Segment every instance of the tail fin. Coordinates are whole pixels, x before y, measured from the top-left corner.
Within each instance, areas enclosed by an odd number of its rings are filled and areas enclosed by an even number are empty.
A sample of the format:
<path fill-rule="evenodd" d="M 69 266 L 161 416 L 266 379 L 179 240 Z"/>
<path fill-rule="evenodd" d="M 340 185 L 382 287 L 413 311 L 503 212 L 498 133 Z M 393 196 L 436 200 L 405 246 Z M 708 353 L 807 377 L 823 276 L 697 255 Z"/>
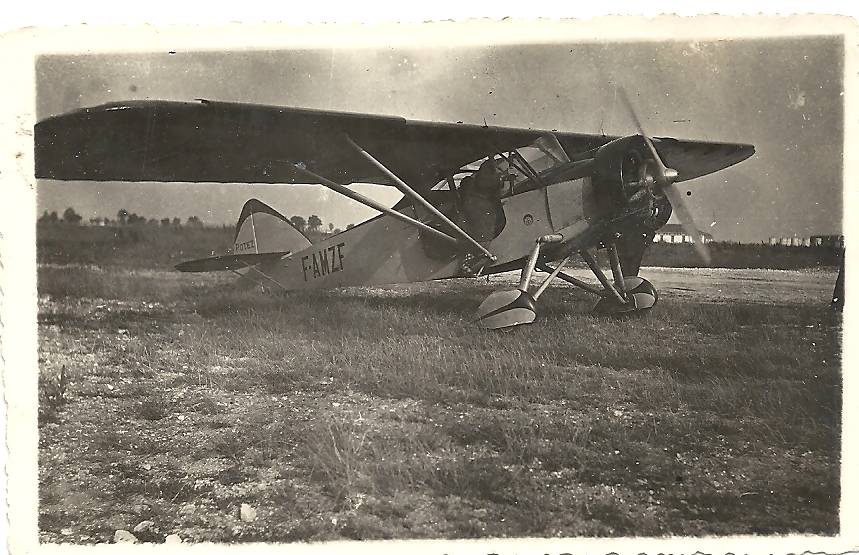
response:
<path fill-rule="evenodd" d="M 267 205 L 256 199 L 251 199 L 245 203 L 236 226 L 233 253 L 184 262 L 176 266 L 177 270 L 185 272 L 200 272 L 236 270 L 276 260 L 283 256 L 302 250 L 311 245 L 310 241 L 282 215 Z"/>
<path fill-rule="evenodd" d="M 250 199 L 244 205 L 237 224 L 233 251 L 235 255 L 248 254 L 259 254 L 279 252 L 296 252 L 310 246 L 310 242 L 303 233 L 293 226 L 286 217 L 257 199 Z"/>

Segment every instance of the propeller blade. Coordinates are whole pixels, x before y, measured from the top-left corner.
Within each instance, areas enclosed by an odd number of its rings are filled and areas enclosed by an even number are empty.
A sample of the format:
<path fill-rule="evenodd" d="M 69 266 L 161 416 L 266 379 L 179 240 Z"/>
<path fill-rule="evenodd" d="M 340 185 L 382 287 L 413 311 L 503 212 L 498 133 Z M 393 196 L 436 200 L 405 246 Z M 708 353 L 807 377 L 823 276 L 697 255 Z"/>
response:
<path fill-rule="evenodd" d="M 652 140 L 644 130 L 641 122 L 626 92 L 625 88 L 619 86 L 619 92 L 623 103 L 630 114 L 639 133 L 643 138 L 655 162 L 659 166 L 660 181 L 662 186 L 666 186 L 676 180 L 679 173 L 675 170 L 666 166 L 658 153 Z"/>
<path fill-rule="evenodd" d="M 619 93 L 636 126 L 638 131 L 643 138 L 659 170 L 658 184 L 670 202 L 674 211 L 677 215 L 686 234 L 692 238 L 693 244 L 698 254 L 708 266 L 711 262 L 711 257 L 708 249 L 700 237 L 700 233 L 683 199 L 682 195 L 674 183 L 678 176 L 678 172 L 666 166 L 657 151 L 649 135 L 645 132 L 636 112 L 631 103 L 624 88 L 619 86 Z"/>
<path fill-rule="evenodd" d="M 695 223 L 693 218 L 686 205 L 682 194 L 674 183 L 662 188 L 662 190 L 668 199 L 684 230 L 692 239 L 694 247 L 701 258 L 708 266 L 711 262 L 711 258 L 708 247 L 704 243 L 700 236 L 700 232 Z"/>
<path fill-rule="evenodd" d="M 644 132 L 643 127 L 638 117 L 636 112 L 631 103 L 624 87 L 618 87 L 618 92 L 620 96 L 623 103 L 630 114 L 640 135 L 647 137 L 647 134 Z"/>

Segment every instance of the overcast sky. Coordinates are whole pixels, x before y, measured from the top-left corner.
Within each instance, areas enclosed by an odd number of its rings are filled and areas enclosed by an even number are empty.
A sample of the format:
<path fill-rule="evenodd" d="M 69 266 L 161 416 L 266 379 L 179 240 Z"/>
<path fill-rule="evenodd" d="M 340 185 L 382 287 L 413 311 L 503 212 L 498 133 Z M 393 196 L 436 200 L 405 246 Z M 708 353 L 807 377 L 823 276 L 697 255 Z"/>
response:
<path fill-rule="evenodd" d="M 842 94 L 843 48 L 841 38 L 823 37 L 705 42 L 662 42 L 559 44 L 418 49 L 400 48 L 276 51 L 190 52 L 120 55 L 42 57 L 37 64 L 37 109 L 39 119 L 78 108 L 127 99 L 191 100 L 199 98 L 397 115 L 415 119 L 551 129 L 621 135 L 635 133 L 632 121 L 614 94 L 616 84 L 627 88 L 650 135 L 755 144 L 757 155 L 733 168 L 682 184 L 697 222 L 719 240 L 757 241 L 773 236 L 840 233 L 842 206 L 843 99 Z M 120 207 L 153 218 L 196 215 L 210 223 L 234 223 L 243 202 L 254 195 L 288 215 L 316 215 L 338 227 L 363 220 L 375 212 L 319 187 L 255 185 L 67 183 L 39 180 L 38 211 L 74 208 L 85 217 L 115 216 Z M 389 188 L 381 197 L 391 203 L 400 195 Z"/>

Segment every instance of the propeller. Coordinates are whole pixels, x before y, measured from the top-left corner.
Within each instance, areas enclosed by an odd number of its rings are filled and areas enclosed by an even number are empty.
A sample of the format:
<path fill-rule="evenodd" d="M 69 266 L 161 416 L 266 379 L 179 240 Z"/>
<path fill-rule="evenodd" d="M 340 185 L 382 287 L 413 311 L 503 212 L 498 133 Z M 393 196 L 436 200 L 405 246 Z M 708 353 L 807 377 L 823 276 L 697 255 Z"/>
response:
<path fill-rule="evenodd" d="M 642 137 L 650 152 L 657 171 L 654 177 L 655 184 L 667 197 L 684 230 L 692 239 L 693 245 L 701 259 L 709 266 L 711 260 L 709 250 L 700 237 L 700 232 L 690 212 L 683 199 L 683 195 L 677 187 L 675 183 L 679 175 L 677 171 L 665 165 L 649 135 L 645 132 L 634 108 L 627 95 L 625 88 L 619 87 L 620 96 L 631 116 L 639 133 Z"/>

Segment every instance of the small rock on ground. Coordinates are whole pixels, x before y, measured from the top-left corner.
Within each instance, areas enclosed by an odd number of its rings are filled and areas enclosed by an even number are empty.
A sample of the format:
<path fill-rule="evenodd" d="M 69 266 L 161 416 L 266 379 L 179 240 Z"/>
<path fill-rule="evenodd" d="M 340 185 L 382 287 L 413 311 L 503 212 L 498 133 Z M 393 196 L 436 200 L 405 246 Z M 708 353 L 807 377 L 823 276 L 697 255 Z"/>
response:
<path fill-rule="evenodd" d="M 114 543 L 137 543 L 137 538 L 132 533 L 125 530 L 116 530 L 114 536 Z"/>
<path fill-rule="evenodd" d="M 150 530 L 154 526 L 154 522 L 150 520 L 145 520 L 137 524 L 133 529 L 133 533 L 141 533 Z"/>
<path fill-rule="evenodd" d="M 246 522 L 250 522 L 256 519 L 257 514 L 255 509 L 246 503 L 242 503 L 240 510 L 240 517 L 242 521 Z"/>

